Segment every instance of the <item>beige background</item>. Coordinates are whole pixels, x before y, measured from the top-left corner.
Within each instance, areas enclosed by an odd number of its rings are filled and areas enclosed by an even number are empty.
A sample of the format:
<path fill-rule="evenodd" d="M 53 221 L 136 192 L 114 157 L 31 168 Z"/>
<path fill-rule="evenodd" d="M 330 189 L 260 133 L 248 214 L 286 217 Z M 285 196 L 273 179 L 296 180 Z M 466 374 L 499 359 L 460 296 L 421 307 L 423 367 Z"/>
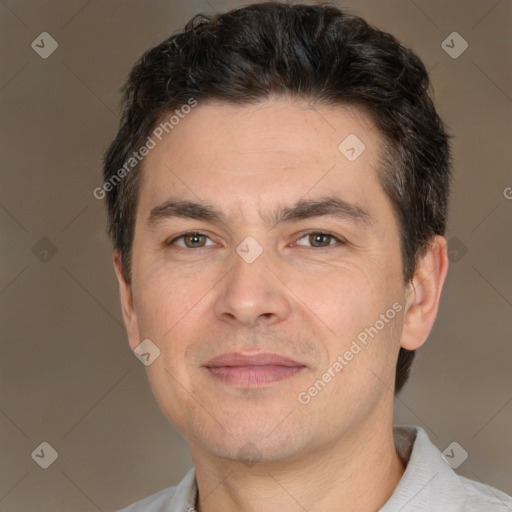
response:
<path fill-rule="evenodd" d="M 117 130 L 119 88 L 139 54 L 179 28 L 196 12 L 220 11 L 243 3 L 234 1 L 25 1 L 7 0 L 0 3 L 2 70 L 0 81 L 2 144 L 0 308 L 2 313 L 0 424 L 2 443 L 0 486 L 0 512 L 80 512 L 115 509 L 179 481 L 192 464 L 186 443 L 160 413 L 148 387 L 143 367 L 129 350 L 122 325 L 103 206 L 91 193 L 101 182 L 101 156 Z M 512 4 L 511 0 L 351 1 L 341 3 L 384 30 L 391 32 L 421 55 L 432 74 L 438 110 L 456 137 L 453 148 L 456 173 L 449 232 L 452 261 L 438 319 L 428 343 L 419 351 L 412 380 L 396 403 L 396 422 L 423 425 L 441 451 L 456 440 L 470 455 L 457 472 L 512 493 L 512 319 L 512 201 L 505 197 L 507 187 L 512 187 L 511 159 L 512 93 Z M 47 469 L 40 468 L 30 455 L 45 440 L 58 452 L 58 459 Z M 452 59 L 440 45 L 455 30 L 470 44 L 460 58 Z M 46 30 L 60 46 L 45 60 L 31 48 L 31 42 Z"/>

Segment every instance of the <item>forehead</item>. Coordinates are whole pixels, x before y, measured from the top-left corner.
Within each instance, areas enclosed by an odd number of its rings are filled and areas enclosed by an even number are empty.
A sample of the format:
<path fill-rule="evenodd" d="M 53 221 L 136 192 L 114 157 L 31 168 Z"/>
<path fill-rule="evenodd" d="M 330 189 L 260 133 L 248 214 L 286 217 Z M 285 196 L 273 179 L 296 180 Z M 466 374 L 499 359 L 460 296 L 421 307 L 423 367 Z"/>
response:
<path fill-rule="evenodd" d="M 159 139 L 154 137 L 155 145 L 143 162 L 140 208 L 149 210 L 169 197 L 180 196 L 200 201 L 216 197 L 222 200 L 221 208 L 242 210 L 254 207 L 259 208 L 261 203 L 277 203 L 281 200 L 319 195 L 336 195 L 361 202 L 365 194 L 377 193 L 376 170 L 379 164 L 380 136 L 369 116 L 356 107 L 318 105 L 302 100 L 286 98 L 271 98 L 252 105 L 238 105 L 221 102 L 208 102 L 195 107 Z"/>

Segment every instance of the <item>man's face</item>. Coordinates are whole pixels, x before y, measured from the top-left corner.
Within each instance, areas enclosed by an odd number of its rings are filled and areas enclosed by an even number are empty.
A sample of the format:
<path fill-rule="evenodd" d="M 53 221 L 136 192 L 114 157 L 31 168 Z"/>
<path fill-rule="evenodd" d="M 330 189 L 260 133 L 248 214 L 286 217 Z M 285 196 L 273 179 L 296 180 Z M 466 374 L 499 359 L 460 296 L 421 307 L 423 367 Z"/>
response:
<path fill-rule="evenodd" d="M 269 99 L 255 106 L 239 106 L 214 102 L 197 106 L 145 157 L 133 247 L 132 279 L 133 311 L 127 324 L 132 350 L 144 339 L 150 339 L 162 353 L 147 369 L 153 392 L 164 414 L 187 437 L 192 450 L 232 458 L 289 459 L 330 446 L 340 438 L 391 419 L 395 370 L 407 297 L 402 278 L 399 227 L 390 202 L 377 179 L 381 138 L 369 118 L 356 109 L 314 106 L 301 101 Z M 193 207 L 177 208 L 175 203 L 188 201 L 216 210 L 219 219 Z M 352 133 L 366 146 L 361 155 L 352 136 L 347 147 L 338 145 Z M 328 199 L 329 208 L 307 206 Z M 347 364 L 332 366 L 340 355 Z M 343 356 L 352 349 L 353 358 Z"/>

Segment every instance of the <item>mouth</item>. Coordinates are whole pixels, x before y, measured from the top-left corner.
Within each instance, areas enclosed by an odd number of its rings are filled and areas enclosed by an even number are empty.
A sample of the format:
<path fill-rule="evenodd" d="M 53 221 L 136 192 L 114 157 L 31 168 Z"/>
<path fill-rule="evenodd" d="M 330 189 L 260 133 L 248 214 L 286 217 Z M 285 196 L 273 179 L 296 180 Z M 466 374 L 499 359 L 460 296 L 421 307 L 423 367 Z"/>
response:
<path fill-rule="evenodd" d="M 289 358 L 276 354 L 264 353 L 266 354 L 246 355 L 238 353 L 222 354 L 214 358 L 204 365 L 212 376 L 221 381 L 232 386 L 242 388 L 254 388 L 265 387 L 272 384 L 292 377 L 304 370 L 306 366 Z"/>

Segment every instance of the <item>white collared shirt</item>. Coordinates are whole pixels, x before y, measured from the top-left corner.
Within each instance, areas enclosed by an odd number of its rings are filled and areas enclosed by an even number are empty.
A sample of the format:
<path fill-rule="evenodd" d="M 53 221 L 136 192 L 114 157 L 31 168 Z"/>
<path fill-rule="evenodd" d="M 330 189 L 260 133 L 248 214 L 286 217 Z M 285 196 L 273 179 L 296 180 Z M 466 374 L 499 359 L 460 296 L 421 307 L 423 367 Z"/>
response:
<path fill-rule="evenodd" d="M 512 512 L 512 497 L 494 488 L 457 475 L 445 460 L 436 446 L 432 444 L 426 432 L 421 427 L 411 426 L 394 426 L 393 431 L 396 449 L 406 468 L 393 494 L 378 512 L 474 512 L 478 511 L 493 512 Z M 118 512 L 195 512 L 195 505 L 197 497 L 197 484 L 193 467 L 177 486 L 167 488 Z"/>

